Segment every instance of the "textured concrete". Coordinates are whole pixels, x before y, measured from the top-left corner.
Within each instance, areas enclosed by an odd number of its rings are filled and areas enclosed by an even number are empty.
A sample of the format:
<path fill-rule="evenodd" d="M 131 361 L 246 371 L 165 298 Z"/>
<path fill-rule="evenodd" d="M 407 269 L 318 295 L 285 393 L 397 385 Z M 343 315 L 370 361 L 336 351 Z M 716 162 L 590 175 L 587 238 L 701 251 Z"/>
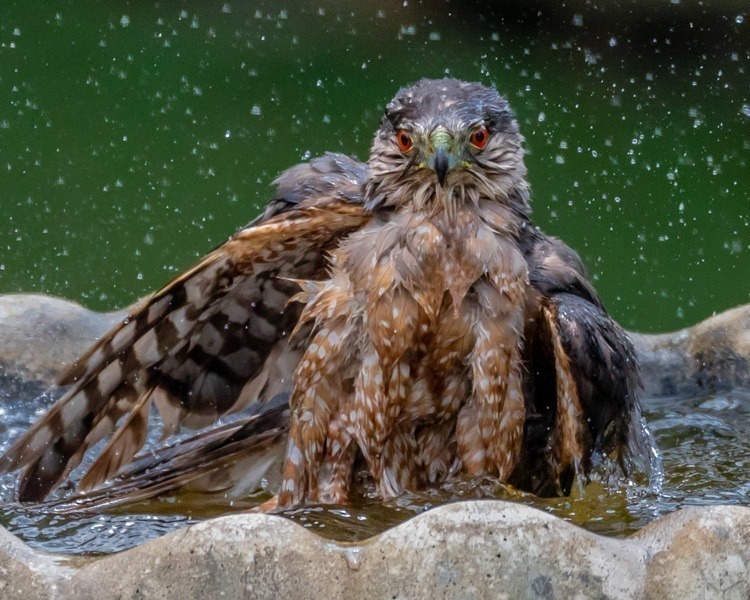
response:
<path fill-rule="evenodd" d="M 692 327 L 675 332 L 657 335 L 630 334 L 638 351 L 646 396 L 651 397 L 675 395 L 695 396 L 738 387 L 750 388 L 750 305 L 745 305 L 723 312 Z"/>
<path fill-rule="evenodd" d="M 82 354 L 92 342 L 122 319 L 127 314 L 124 310 L 111 313 L 98 313 L 66 300 L 39 294 L 0 294 L 0 376 L 12 377 L 26 383 L 37 382 L 44 387 L 50 386 L 62 368 Z"/>
<path fill-rule="evenodd" d="M 18 599 L 29 600 L 58 598 L 61 587 L 67 583 L 77 571 L 68 566 L 72 561 L 66 557 L 58 557 L 34 551 L 13 535 L 0 526 L 0 599 Z"/>
<path fill-rule="evenodd" d="M 336 545 L 279 516 L 247 515 L 224 517 L 192 526 L 117 555 L 61 567 L 52 557 L 35 553 L 6 533 L 0 537 L 0 579 L 5 581 L 0 598 L 117 599 L 156 598 L 223 598 L 284 599 L 421 598 L 435 600 L 444 598 L 565 599 L 708 599 L 747 600 L 750 596 L 750 508 L 719 507 L 687 509 L 662 518 L 630 538 L 621 540 L 597 536 L 536 509 L 499 501 L 473 501 L 440 507 L 421 515 L 358 546 Z"/>
<path fill-rule="evenodd" d="M 634 535 L 631 541 L 639 545 L 647 569 L 644 592 L 646 598 L 684 600 L 695 598 L 743 600 L 750 600 L 750 508 L 718 506 L 717 507 L 688 509 L 676 512 L 657 521 Z"/>

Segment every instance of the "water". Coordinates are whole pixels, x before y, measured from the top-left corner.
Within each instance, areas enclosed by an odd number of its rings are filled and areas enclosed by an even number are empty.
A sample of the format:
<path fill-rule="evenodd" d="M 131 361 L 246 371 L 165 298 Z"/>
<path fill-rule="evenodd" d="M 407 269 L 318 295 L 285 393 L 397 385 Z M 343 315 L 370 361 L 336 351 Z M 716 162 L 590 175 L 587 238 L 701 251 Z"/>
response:
<path fill-rule="evenodd" d="M 499 486 L 489 481 L 462 482 L 418 495 L 407 496 L 385 503 L 366 498 L 361 499 L 352 506 L 316 506 L 287 511 L 284 516 L 321 535 L 339 541 L 359 541 L 378 533 L 434 506 L 466 498 L 500 498 L 533 506 L 601 534 L 623 536 L 634 532 L 658 517 L 688 506 L 721 504 L 750 505 L 750 462 L 748 450 L 750 435 L 750 391 L 736 391 L 697 398 L 671 398 L 645 400 L 646 416 L 660 451 L 665 476 L 659 492 L 641 485 L 608 485 L 595 481 L 585 487 L 583 495 L 574 490 L 572 497 L 542 499 Z M 114 514 L 59 514 L 52 509 L 26 508 L 12 504 L 14 476 L 4 476 L 0 482 L 0 498 L 6 502 L 0 515 L 0 523 L 34 547 L 48 551 L 81 554 L 99 554 L 120 551 L 202 519 L 247 509 L 265 498 L 229 505 L 197 496 L 168 497 L 120 509 Z M 16 410 L 12 400 L 5 398 L 0 404 L 0 450 L 7 448 L 7 439 L 36 418 L 48 401 L 29 402 L 23 411 Z"/>
<path fill-rule="evenodd" d="M 526 137 L 536 223 L 564 239 L 581 253 L 609 310 L 630 330 L 665 331 L 682 327 L 750 299 L 750 109 L 748 93 L 750 31 L 744 2 L 625 4 L 602 12 L 592 5 L 564 9 L 543 1 L 505 10 L 492 3 L 448 3 L 439 11 L 431 3 L 409 2 L 134 2 L 83 4 L 71 0 L 5 1 L 0 11 L 0 292 L 41 291 L 73 299 L 98 310 L 120 307 L 157 288 L 256 215 L 267 197 L 270 181 L 284 168 L 330 149 L 365 158 L 384 105 L 399 86 L 424 76 L 448 75 L 494 84 L 510 99 Z M 647 415 L 662 449 L 666 476 L 661 496 L 627 488 L 611 493 L 595 483 L 579 498 L 543 501 L 510 495 L 601 532 L 625 535 L 664 512 L 695 503 L 748 503 L 748 397 L 737 390 L 721 397 L 649 401 Z M 188 501 L 155 503 L 136 514 L 73 518 L 4 506 L 0 522 L 38 547 L 70 552 L 113 552 L 224 509 Z M 466 495 L 508 495 L 502 489 L 451 489 L 433 498 L 409 498 L 388 506 L 367 504 L 349 509 L 308 508 L 289 517 L 337 539 L 360 539 L 422 510 L 427 505 Z M 23 427 L 40 408 L 32 403 L 22 411 L 6 399 L 2 419 L 6 428 Z"/>

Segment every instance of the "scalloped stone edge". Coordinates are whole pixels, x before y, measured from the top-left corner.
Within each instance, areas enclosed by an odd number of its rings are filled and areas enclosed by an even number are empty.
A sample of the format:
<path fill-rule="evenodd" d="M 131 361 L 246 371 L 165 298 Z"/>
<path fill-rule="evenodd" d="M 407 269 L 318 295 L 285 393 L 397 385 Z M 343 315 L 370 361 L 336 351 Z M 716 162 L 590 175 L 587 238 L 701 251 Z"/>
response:
<path fill-rule="evenodd" d="M 750 599 L 750 508 L 731 506 L 697 507 L 678 511 L 659 519 L 627 539 L 616 539 L 597 535 L 536 509 L 503 501 L 467 501 L 435 508 L 358 545 L 333 543 L 282 517 L 252 514 L 221 517 L 190 526 L 121 553 L 97 559 L 59 556 L 37 552 L 6 531 L 0 529 L 0 598 L 49 599 L 221 598 L 286 599 L 415 598 L 582 599 Z"/>

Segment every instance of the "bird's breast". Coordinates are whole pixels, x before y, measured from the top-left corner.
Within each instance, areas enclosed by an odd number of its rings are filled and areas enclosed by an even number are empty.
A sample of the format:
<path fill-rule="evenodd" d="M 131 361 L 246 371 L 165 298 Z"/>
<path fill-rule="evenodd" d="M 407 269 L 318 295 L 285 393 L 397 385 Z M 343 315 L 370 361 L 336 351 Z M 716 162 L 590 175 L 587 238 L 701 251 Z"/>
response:
<path fill-rule="evenodd" d="M 462 344 L 471 348 L 472 326 L 478 311 L 494 310 L 491 304 L 502 304 L 513 286 L 526 280 L 526 264 L 511 236 L 483 220 L 476 210 L 465 209 L 448 218 L 445 214 L 412 213 L 391 214 L 388 219 L 376 219 L 367 227 L 351 235 L 333 255 L 333 280 L 344 281 L 350 287 L 350 313 L 361 315 L 363 331 L 381 353 L 395 357 L 407 352 L 430 353 L 435 345 L 443 345 L 460 354 Z"/>
<path fill-rule="evenodd" d="M 512 236 L 504 231 L 498 231 L 496 222 L 488 224 L 477 211 L 465 208 L 449 219 L 444 211 L 435 215 L 423 212 L 395 214 L 388 220 L 375 220 L 367 227 L 353 234 L 341 247 L 334 258 L 335 269 L 350 281 L 354 290 L 367 305 L 375 299 L 405 290 L 431 319 L 436 317 L 444 303 L 444 297 L 448 295 L 452 309 L 459 310 L 475 284 L 482 279 L 489 278 L 503 284 L 500 280 L 526 270 L 526 265 Z"/>

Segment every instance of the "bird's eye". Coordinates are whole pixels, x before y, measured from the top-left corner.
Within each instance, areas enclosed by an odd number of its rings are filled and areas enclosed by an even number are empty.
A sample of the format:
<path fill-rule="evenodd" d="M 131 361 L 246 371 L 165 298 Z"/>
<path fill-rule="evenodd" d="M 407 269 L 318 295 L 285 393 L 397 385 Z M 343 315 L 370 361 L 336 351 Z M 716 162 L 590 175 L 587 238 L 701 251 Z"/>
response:
<path fill-rule="evenodd" d="M 411 137 L 405 130 L 402 129 L 397 131 L 396 137 L 399 148 L 402 152 L 406 152 L 411 149 L 413 145 L 413 141 Z"/>
<path fill-rule="evenodd" d="M 479 126 L 473 130 L 470 136 L 470 142 L 475 148 L 482 149 L 486 146 L 490 136 L 488 129 L 484 126 Z"/>

